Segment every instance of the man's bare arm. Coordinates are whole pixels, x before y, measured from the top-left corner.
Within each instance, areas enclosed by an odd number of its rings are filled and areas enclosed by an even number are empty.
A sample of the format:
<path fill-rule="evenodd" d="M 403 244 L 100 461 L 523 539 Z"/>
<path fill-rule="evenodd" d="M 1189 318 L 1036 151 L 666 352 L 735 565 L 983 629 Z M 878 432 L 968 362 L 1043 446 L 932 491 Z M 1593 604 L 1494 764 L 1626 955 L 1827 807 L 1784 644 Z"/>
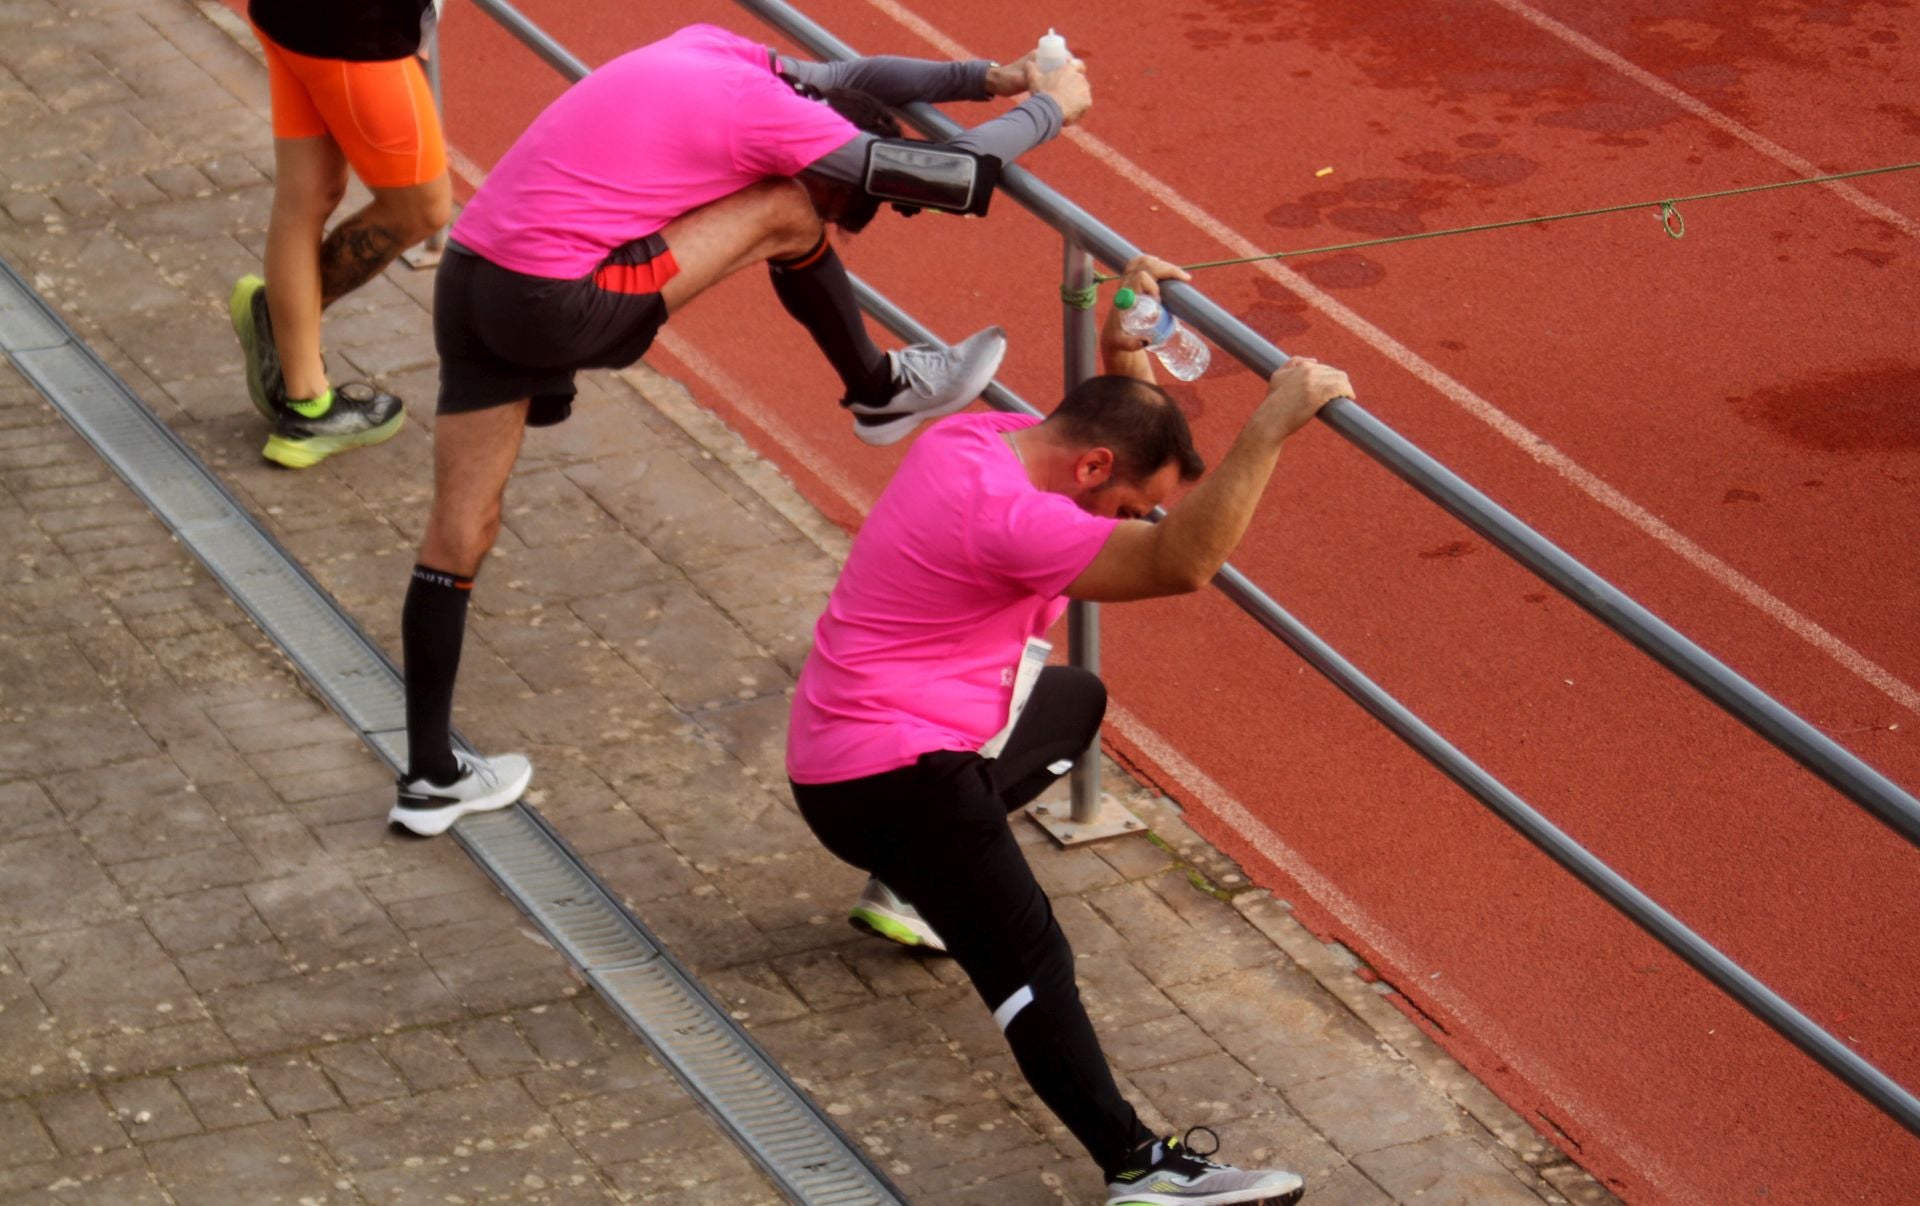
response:
<path fill-rule="evenodd" d="M 1158 524 L 1131 520 L 1116 527 L 1092 562 L 1063 592 L 1071 598 L 1087 601 L 1114 602 L 1187 593 L 1201 588 L 1216 574 L 1238 544 L 1269 481 L 1284 442 L 1334 397 L 1352 396 L 1346 373 L 1309 359 L 1295 357 L 1271 377 L 1269 391 L 1217 468 Z"/>

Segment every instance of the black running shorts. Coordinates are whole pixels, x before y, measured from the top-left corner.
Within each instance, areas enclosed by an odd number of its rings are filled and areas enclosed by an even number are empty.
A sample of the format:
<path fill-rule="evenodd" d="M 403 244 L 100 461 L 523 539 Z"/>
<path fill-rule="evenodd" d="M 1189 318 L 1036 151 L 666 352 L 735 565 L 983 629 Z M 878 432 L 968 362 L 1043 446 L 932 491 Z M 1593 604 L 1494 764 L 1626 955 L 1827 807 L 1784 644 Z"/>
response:
<path fill-rule="evenodd" d="M 573 374 L 580 369 L 628 367 L 642 357 L 668 314 L 659 290 L 679 269 L 663 238 L 656 233 L 617 247 L 592 273 L 578 279 L 555 279 L 519 274 L 450 242 L 436 274 L 433 333 L 440 364 L 439 414 L 463 413 L 530 399 L 528 426 L 552 426 L 568 417 L 576 390 Z"/>

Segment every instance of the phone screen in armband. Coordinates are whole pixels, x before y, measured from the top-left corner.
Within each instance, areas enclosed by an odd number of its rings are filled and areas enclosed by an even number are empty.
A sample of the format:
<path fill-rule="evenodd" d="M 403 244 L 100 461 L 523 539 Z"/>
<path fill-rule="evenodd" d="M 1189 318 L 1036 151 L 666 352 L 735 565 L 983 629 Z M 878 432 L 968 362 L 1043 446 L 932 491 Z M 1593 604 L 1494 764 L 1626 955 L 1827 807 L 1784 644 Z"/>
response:
<path fill-rule="evenodd" d="M 883 140 L 870 143 L 865 184 L 868 195 L 897 204 L 959 213 L 976 212 L 976 200 L 980 192 L 980 159 L 969 153 Z"/>

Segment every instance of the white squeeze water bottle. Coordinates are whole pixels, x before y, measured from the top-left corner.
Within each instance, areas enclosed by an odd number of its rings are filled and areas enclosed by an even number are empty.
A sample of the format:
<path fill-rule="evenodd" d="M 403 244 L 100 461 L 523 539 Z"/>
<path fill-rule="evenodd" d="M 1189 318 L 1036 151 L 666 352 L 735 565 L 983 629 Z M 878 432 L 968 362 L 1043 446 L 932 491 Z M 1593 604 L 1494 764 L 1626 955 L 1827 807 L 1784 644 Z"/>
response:
<path fill-rule="evenodd" d="M 1034 63 L 1042 73 L 1055 71 L 1067 64 L 1069 60 L 1069 53 L 1065 38 L 1057 33 L 1050 27 L 1048 33 L 1039 39 Z"/>
<path fill-rule="evenodd" d="M 1153 352 L 1172 375 L 1182 381 L 1194 380 L 1204 373 L 1210 361 L 1210 351 L 1202 340 L 1182 324 L 1153 297 L 1123 287 L 1115 295 L 1114 306 L 1122 311 L 1121 326 L 1127 333 L 1146 340 L 1148 349 Z"/>

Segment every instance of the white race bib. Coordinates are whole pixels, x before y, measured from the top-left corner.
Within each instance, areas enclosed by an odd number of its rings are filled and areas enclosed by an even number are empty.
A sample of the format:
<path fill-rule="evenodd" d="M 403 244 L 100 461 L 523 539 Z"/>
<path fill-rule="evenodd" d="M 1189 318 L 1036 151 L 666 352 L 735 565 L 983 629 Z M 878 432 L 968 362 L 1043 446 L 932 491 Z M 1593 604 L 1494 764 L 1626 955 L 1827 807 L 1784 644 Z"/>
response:
<path fill-rule="evenodd" d="M 1013 687 L 1007 724 L 983 745 L 979 751 L 984 757 L 993 758 L 999 755 L 1018 721 L 1041 671 L 1045 666 L 1052 647 L 1050 642 L 1037 638 L 1028 638 L 1017 666 L 1010 668 Z"/>

